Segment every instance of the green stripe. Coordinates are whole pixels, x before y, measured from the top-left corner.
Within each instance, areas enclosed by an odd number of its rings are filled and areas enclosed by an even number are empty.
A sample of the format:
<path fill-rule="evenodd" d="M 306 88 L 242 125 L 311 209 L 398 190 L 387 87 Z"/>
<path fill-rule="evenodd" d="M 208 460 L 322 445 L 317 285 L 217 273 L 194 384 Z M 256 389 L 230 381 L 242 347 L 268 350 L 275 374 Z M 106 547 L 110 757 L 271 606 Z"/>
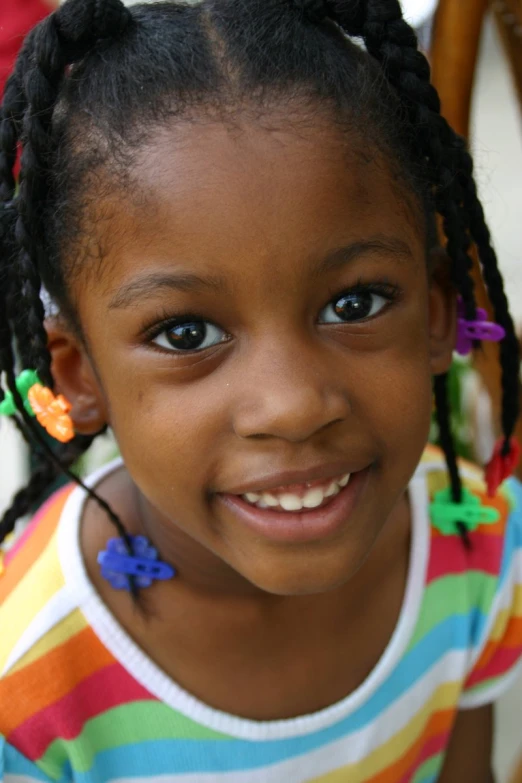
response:
<path fill-rule="evenodd" d="M 408 647 L 409 651 L 428 633 L 436 626 L 450 616 L 468 614 L 472 608 L 477 608 L 486 615 L 489 611 L 497 589 L 498 578 L 487 574 L 481 571 L 470 571 L 466 573 L 442 577 L 429 584 L 425 590 L 419 618 L 412 638 Z"/>
<path fill-rule="evenodd" d="M 498 683 L 505 679 L 512 671 L 514 669 L 510 668 L 494 677 L 489 678 L 486 680 L 478 683 L 470 688 L 466 688 L 462 695 L 465 696 L 479 694 L 493 687 Z"/>
<path fill-rule="evenodd" d="M 39 762 L 39 766 L 51 777 L 62 772 L 67 761 L 76 772 L 87 772 L 92 766 L 96 755 L 108 749 L 150 741 L 179 739 L 184 740 L 200 740 L 204 739 L 223 740 L 230 739 L 226 735 L 215 732 L 177 713 L 170 707 L 159 702 L 145 701 L 118 706 L 86 722 L 80 734 L 72 740 L 56 739 L 49 746 Z"/>
<path fill-rule="evenodd" d="M 431 779 L 434 775 L 438 775 L 442 767 L 444 759 L 444 755 L 440 753 L 432 757 L 424 763 L 418 768 L 411 782 L 412 783 L 423 783 L 423 781 Z"/>

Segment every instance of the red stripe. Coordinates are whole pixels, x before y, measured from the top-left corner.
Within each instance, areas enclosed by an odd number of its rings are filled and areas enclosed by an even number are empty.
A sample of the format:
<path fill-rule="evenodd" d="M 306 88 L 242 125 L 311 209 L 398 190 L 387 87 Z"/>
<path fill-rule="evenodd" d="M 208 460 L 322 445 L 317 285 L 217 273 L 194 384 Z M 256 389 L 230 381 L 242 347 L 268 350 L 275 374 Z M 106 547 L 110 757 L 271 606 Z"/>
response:
<path fill-rule="evenodd" d="M 464 548 L 459 537 L 451 536 L 441 536 L 433 537 L 431 541 L 431 549 L 427 575 L 427 583 L 448 575 L 465 573 L 471 571 L 479 571 L 497 577 L 501 569 L 504 544 L 504 538 L 500 536 L 481 535 L 479 532 L 471 535 L 472 549 L 469 551 Z"/>
<path fill-rule="evenodd" d="M 471 688 L 476 685 L 491 679 L 507 674 L 509 671 L 521 657 L 522 649 L 522 644 L 515 647 L 505 647 L 498 649 L 486 665 L 472 672 L 465 685 L 466 689 Z"/>
<path fill-rule="evenodd" d="M 144 688 L 119 664 L 115 663 L 97 672 L 84 680 L 65 696 L 53 704 L 37 713 L 23 723 L 8 736 L 7 740 L 31 760 L 36 761 L 45 753 L 50 744 L 58 738 L 71 741 L 80 734 L 87 721 L 113 708 L 136 701 L 158 701 Z"/>

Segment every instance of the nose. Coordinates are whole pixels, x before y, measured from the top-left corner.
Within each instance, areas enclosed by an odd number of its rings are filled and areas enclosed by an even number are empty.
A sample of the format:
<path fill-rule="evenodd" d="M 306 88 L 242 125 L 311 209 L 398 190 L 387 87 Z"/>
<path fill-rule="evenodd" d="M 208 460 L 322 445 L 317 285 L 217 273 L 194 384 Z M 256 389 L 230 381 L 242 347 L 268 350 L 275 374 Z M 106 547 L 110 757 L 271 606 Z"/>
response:
<path fill-rule="evenodd" d="M 347 390 L 342 386 L 342 375 L 335 371 L 334 363 L 338 367 L 332 356 L 327 356 L 324 346 L 317 346 L 313 349 L 299 345 L 277 345 L 272 344 L 263 350 L 255 352 L 243 365 L 241 373 L 241 396 L 237 397 L 233 423 L 235 434 L 242 438 L 271 437 L 297 443 L 306 441 L 314 435 L 337 422 L 345 420 L 350 413 L 350 404 Z"/>

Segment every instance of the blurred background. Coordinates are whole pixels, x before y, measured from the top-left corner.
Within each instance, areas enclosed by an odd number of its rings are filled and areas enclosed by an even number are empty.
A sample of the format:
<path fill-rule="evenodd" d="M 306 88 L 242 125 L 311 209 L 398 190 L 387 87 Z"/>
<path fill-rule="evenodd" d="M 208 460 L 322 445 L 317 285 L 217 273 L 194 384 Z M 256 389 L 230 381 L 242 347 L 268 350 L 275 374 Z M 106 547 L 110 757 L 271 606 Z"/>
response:
<path fill-rule="evenodd" d="M 422 46 L 433 58 L 435 82 L 441 90 L 445 112 L 460 133 L 467 133 L 468 111 L 470 141 L 475 157 L 477 180 L 502 269 L 513 314 L 522 335 L 522 0 L 439 0 L 403 0 L 405 16 L 417 29 Z M 465 363 L 455 368 L 456 427 L 461 452 L 482 462 L 489 457 L 495 437 L 495 413 L 498 400 L 498 383 L 491 359 L 487 354 L 473 368 Z M 55 0 L 0 0 L 0 94 L 24 33 L 51 10 Z M 519 682 L 499 703 L 497 714 L 495 765 L 499 783 L 511 781 L 516 761 L 522 752 L 522 676 Z M 3 420 L 0 429 L 0 514 L 24 480 L 29 468 L 28 458 L 9 422 Z M 114 444 L 108 439 L 98 445 L 83 468 L 87 470 L 114 455 Z"/>

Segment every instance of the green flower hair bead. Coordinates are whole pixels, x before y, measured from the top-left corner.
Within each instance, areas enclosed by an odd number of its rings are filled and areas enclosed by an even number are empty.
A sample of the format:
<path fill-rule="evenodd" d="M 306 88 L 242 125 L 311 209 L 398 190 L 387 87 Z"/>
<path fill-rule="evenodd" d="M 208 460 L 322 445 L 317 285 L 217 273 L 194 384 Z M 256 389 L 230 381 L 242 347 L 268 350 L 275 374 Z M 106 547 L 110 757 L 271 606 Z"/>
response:
<path fill-rule="evenodd" d="M 16 380 L 16 387 L 24 402 L 25 410 L 32 416 L 36 416 L 28 400 L 28 394 L 30 389 L 36 384 L 42 383 L 34 370 L 24 370 Z M 0 404 L 0 415 L 11 416 L 17 413 L 17 408 L 13 396 L 11 392 L 7 392 L 4 399 Z"/>
<path fill-rule="evenodd" d="M 447 488 L 436 493 L 433 501 L 430 505 L 430 515 L 433 526 L 444 535 L 453 535 L 457 530 L 457 522 L 463 523 L 469 531 L 473 531 L 481 525 L 488 524 L 495 524 L 500 518 L 500 512 L 492 507 L 483 505 L 479 497 L 463 487 L 462 494 L 462 500 L 459 504 L 453 501 L 451 489 Z"/>

